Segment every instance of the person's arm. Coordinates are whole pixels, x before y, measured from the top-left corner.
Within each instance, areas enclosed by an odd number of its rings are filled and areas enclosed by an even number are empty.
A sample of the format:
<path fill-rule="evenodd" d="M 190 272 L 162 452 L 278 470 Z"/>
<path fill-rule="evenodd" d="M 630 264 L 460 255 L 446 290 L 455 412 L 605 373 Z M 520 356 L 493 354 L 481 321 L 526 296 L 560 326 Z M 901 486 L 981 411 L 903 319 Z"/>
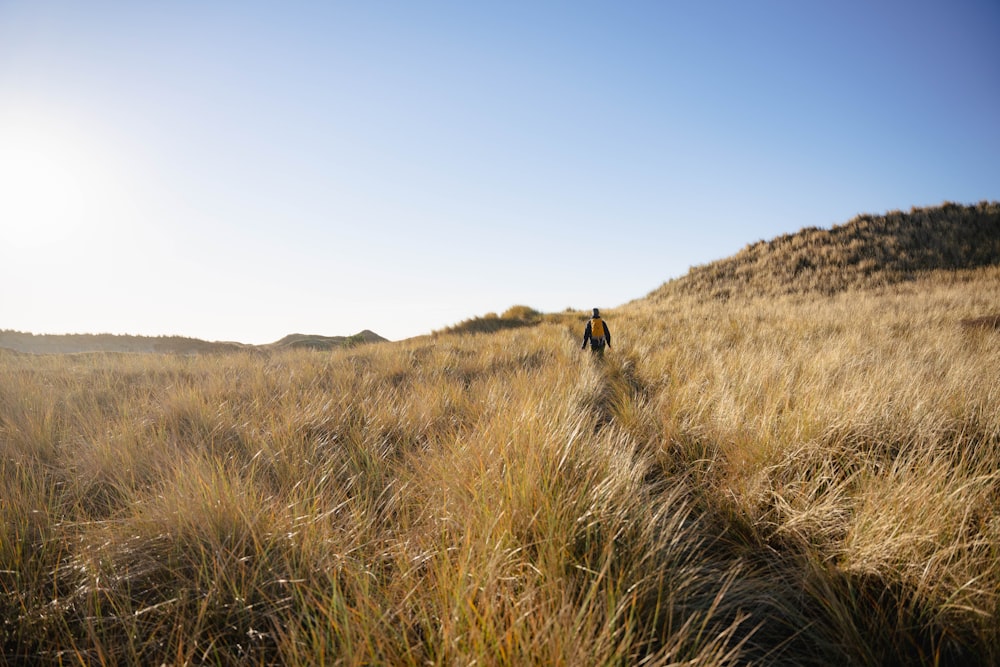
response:
<path fill-rule="evenodd" d="M 609 348 L 611 347 L 611 336 L 609 327 L 606 320 L 603 322 L 604 326 L 604 331 L 606 339 L 606 343 Z"/>
<path fill-rule="evenodd" d="M 588 320 L 585 330 L 583 338 L 583 343 L 581 349 L 585 348 L 589 339 L 590 339 L 592 335 L 591 322 Z"/>

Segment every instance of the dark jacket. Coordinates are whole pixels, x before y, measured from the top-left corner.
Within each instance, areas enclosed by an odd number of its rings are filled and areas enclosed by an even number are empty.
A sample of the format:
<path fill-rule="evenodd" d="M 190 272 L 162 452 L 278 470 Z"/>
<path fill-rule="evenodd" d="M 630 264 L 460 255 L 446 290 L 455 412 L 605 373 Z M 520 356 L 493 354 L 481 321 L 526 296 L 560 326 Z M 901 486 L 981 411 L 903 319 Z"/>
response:
<path fill-rule="evenodd" d="M 597 339 L 592 339 L 592 320 L 589 320 L 586 325 L 581 348 L 582 349 L 586 347 L 588 340 L 595 346 L 599 344 Z M 607 321 L 603 318 L 601 318 L 605 331 L 604 340 L 609 348 L 611 345 L 611 336 L 609 327 Z"/>

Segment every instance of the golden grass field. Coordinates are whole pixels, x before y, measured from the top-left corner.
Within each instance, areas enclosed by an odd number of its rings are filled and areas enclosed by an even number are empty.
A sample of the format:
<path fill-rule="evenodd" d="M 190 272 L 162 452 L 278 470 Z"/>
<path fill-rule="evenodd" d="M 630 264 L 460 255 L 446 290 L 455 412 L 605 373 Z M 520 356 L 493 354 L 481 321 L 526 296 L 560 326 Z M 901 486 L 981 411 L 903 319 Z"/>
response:
<path fill-rule="evenodd" d="M 615 344 L 602 361 L 579 349 L 586 313 L 534 314 L 532 325 L 483 333 L 444 332 L 423 338 L 326 352 L 301 350 L 192 356 L 128 354 L 34 356 L 0 352 L 0 642 L 7 664 L 682 665 L 767 664 L 999 664 L 1000 647 L 1000 331 L 986 319 L 1000 311 L 1000 267 L 927 273 L 892 287 L 721 300 L 663 290 L 605 313 Z"/>

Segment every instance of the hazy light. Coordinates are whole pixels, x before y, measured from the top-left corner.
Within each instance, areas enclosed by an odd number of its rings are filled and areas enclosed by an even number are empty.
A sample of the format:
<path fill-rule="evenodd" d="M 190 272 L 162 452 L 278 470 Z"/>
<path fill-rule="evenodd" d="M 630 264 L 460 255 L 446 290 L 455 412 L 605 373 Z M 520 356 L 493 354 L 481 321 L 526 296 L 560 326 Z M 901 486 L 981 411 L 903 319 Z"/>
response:
<path fill-rule="evenodd" d="M 111 225 L 126 203 L 127 195 L 115 173 L 106 148 L 67 123 L 45 115 L 8 115 L 0 119 L 0 225 L 4 244 L 8 250 L 26 250 L 87 236 L 88 232 Z"/>

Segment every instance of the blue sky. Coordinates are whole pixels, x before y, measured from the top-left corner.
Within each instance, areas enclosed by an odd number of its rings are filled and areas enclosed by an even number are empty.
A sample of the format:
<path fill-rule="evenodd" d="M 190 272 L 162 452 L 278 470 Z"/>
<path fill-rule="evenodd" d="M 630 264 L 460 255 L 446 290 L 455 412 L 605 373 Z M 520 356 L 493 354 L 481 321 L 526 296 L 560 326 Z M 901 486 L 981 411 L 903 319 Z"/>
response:
<path fill-rule="evenodd" d="M 394 340 L 429 332 L 471 317 L 522 303 L 541 310 L 612 308 L 644 295 L 690 267 L 731 255 L 748 243 L 811 226 L 830 227 L 863 213 L 1000 197 L 1000 5 L 991 0 L 934 2 L 432 2 L 227 3 L 25 2 L 0 0 L 0 327 L 38 333 L 129 333 L 265 343 L 292 332 L 345 336 L 366 327 Z"/>

